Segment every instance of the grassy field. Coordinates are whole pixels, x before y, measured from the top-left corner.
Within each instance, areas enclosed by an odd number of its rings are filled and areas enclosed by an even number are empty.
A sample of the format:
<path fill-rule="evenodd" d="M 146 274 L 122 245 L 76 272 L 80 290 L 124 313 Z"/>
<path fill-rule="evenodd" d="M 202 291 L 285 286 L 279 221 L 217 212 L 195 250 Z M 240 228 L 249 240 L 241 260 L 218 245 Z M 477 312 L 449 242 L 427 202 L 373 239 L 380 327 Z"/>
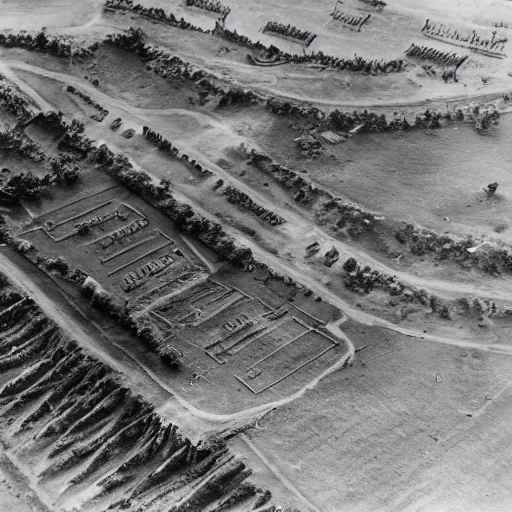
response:
<path fill-rule="evenodd" d="M 383 330 L 347 325 L 344 330 L 353 339 L 358 339 L 358 347 L 367 345 L 352 368 L 330 375 L 299 402 L 276 412 L 248 434 L 255 446 L 263 451 L 268 460 L 321 511 L 351 510 L 364 511 L 461 510 L 506 511 L 512 499 L 505 477 L 510 437 L 506 418 L 510 411 L 509 359 L 470 350 L 453 348 L 412 340 Z M 259 458 L 238 438 L 232 444 L 252 461 Z M 280 496 L 283 504 L 307 507 L 293 496 Z M 262 469 L 259 477 L 263 482 L 270 474 L 268 468 Z"/>
<path fill-rule="evenodd" d="M 0 29 L 4 30 L 9 29 L 39 29 L 45 26 L 51 28 L 57 28 L 77 26 L 84 24 L 91 20 L 95 15 L 101 11 L 102 0 L 96 0 L 78 5 L 72 0 L 46 0 L 34 2 L 33 0 L 3 0 L 2 7 L 4 14 L 0 22 Z M 37 16 L 33 16 L 35 7 L 37 10 Z"/>
<path fill-rule="evenodd" d="M 234 131 L 244 130 L 247 137 L 278 161 L 306 174 L 312 180 L 338 196 L 361 205 L 390 219 L 414 223 L 443 232 L 448 231 L 461 235 L 470 233 L 476 236 L 487 236 L 510 244 L 512 240 L 507 221 L 512 211 L 508 198 L 512 184 L 508 170 L 512 162 L 505 143 L 512 126 L 512 119 L 504 114 L 498 127 L 488 134 L 480 135 L 467 125 L 448 126 L 427 135 L 424 131 L 377 134 L 362 134 L 342 144 L 329 146 L 319 158 L 305 160 L 294 140 L 300 133 L 289 129 L 290 119 L 257 114 L 254 110 L 238 110 L 228 114 L 226 119 Z M 257 187 L 266 177 L 265 173 L 250 167 L 243 179 Z M 491 198 L 483 190 L 495 180 L 499 183 L 498 193 Z"/>
<path fill-rule="evenodd" d="M 0 453 L 0 506 L 3 512 L 48 512 L 49 509 L 41 503 L 31 488 L 29 483 L 22 473 L 17 469 L 3 453 Z"/>
<path fill-rule="evenodd" d="M 297 132 L 288 129 L 289 121 L 264 113 L 259 109 L 238 109 L 219 112 L 209 121 L 209 114 L 202 106 L 200 116 L 175 111 L 169 124 L 169 116 L 146 110 L 152 120 L 151 126 L 168 136 L 171 141 L 183 144 L 215 161 L 231 162 L 229 172 L 236 175 L 242 172 L 232 150 L 244 141 L 260 146 L 281 162 L 305 170 L 315 181 L 338 194 L 392 218 L 414 222 L 440 230 L 448 228 L 453 232 L 482 234 L 498 228 L 510 212 L 504 197 L 510 187 L 506 168 L 510 161 L 502 143 L 511 123 L 506 119 L 502 120 L 503 127 L 491 135 L 482 137 L 466 126 L 451 127 L 431 135 L 401 133 L 381 135 L 362 135 L 341 145 L 329 147 L 327 152 L 310 166 L 293 147 Z M 130 105 L 139 106 L 137 98 L 157 102 L 149 105 L 183 109 L 198 108 L 189 105 L 188 98 L 193 90 L 178 82 L 173 86 L 159 77 L 146 74 L 138 60 L 125 53 L 111 50 L 101 52 L 98 67 L 101 87 L 108 95 L 118 84 L 109 73 L 129 72 L 121 82 L 132 91 L 123 99 Z M 173 180 L 198 187 L 201 195 L 210 191 L 202 179 L 174 159 L 166 157 L 139 138 L 128 140 L 117 138 L 115 144 L 135 159 L 142 167 Z M 29 73 L 22 73 L 22 77 L 46 99 L 65 111 L 75 115 L 81 112 L 74 98 L 62 94 L 62 85 L 35 77 Z M 281 200 L 278 191 L 262 187 L 262 174 L 248 168 L 243 174 L 250 185 Z M 503 192 L 489 202 L 482 193 L 482 188 L 492 181 L 498 181 Z M 89 119 L 90 127 L 97 136 L 112 138 L 104 130 L 105 124 L 118 113 L 114 113 L 105 122 L 98 123 Z M 219 116 L 230 128 L 229 132 L 215 121 Z M 125 127 L 141 128 L 136 119 Z M 218 203 L 217 212 L 226 214 L 225 206 Z M 181 96 L 172 91 L 174 86 L 183 90 Z M 508 234 L 506 230 L 498 236 L 508 241 Z M 183 133 L 191 134 L 186 139 L 182 140 Z M 166 101 L 167 94 L 172 95 L 172 100 Z M 377 183 L 379 194 L 373 193 Z M 466 144 L 469 136 L 471 144 Z"/>

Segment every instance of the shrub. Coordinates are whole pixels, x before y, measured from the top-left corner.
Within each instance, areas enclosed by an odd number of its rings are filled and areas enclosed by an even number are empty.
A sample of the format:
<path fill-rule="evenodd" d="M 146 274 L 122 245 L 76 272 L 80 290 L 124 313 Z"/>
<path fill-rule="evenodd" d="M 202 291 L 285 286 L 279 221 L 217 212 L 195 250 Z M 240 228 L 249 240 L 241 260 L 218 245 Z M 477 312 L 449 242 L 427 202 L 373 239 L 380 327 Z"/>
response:
<path fill-rule="evenodd" d="M 55 258 L 50 258 L 45 261 L 46 268 L 49 270 L 55 270 L 63 275 L 67 275 L 69 271 L 69 265 L 62 256 Z"/>
<path fill-rule="evenodd" d="M 18 252 L 21 254 L 25 254 L 33 250 L 34 248 L 32 244 L 29 241 L 21 239 L 13 239 L 12 243 L 12 247 Z"/>

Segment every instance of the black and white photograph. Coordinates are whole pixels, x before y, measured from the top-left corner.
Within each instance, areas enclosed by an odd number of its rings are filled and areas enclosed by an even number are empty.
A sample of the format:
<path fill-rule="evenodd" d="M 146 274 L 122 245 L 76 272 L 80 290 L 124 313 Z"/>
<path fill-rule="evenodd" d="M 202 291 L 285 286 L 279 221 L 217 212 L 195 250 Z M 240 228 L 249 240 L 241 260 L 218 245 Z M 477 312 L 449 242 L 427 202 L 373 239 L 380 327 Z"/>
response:
<path fill-rule="evenodd" d="M 512 512 L 512 42 L 512 0 L 0 0 L 0 512 Z"/>

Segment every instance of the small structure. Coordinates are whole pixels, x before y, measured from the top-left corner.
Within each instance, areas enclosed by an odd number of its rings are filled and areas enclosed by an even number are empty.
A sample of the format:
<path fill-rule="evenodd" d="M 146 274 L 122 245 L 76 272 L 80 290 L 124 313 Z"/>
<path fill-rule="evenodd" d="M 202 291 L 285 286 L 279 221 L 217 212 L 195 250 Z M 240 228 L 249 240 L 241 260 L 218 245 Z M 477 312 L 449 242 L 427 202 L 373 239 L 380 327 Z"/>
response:
<path fill-rule="evenodd" d="M 334 10 L 331 14 L 334 20 L 341 22 L 344 26 L 353 30 L 360 32 L 363 25 L 367 23 L 371 19 L 371 14 L 364 16 L 342 12 L 337 10 L 337 3 Z"/>

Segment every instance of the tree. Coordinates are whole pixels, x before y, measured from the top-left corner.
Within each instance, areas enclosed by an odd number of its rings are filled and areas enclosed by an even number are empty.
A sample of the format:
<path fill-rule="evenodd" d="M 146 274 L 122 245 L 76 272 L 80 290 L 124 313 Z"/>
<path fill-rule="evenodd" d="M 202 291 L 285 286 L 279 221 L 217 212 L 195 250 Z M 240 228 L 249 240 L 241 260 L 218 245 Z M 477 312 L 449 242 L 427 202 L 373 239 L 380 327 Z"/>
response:
<path fill-rule="evenodd" d="M 84 222 L 84 223 L 79 224 L 77 228 L 77 234 L 81 236 L 84 236 L 90 233 L 90 228 L 89 224 L 88 224 Z"/>
<path fill-rule="evenodd" d="M 180 362 L 183 357 L 183 353 L 175 347 L 170 345 L 164 347 L 160 347 L 158 352 L 163 363 L 171 367 L 175 367 L 179 366 Z"/>
<path fill-rule="evenodd" d="M 347 259 L 343 266 L 343 269 L 347 272 L 353 272 L 358 266 L 357 262 L 354 258 L 350 257 L 352 258 Z"/>
<path fill-rule="evenodd" d="M 28 174 L 23 173 L 11 177 L 6 183 L 3 188 L 3 191 L 7 194 L 11 196 L 17 201 L 21 199 L 35 200 L 41 197 L 46 188 L 41 179 L 29 172 Z"/>
<path fill-rule="evenodd" d="M 8 282 L 6 275 L 0 272 L 0 288 L 4 288 Z"/>
<path fill-rule="evenodd" d="M 488 188 L 483 190 L 490 196 L 494 194 L 499 186 L 497 182 L 495 182 L 490 184 L 486 187 Z"/>
<path fill-rule="evenodd" d="M 48 38 L 46 34 L 46 27 L 44 27 L 36 34 L 35 39 L 35 43 L 37 48 L 41 50 L 45 49 L 48 42 Z"/>
<path fill-rule="evenodd" d="M 172 184 L 171 180 L 167 179 L 162 179 L 160 182 L 157 192 L 159 198 L 164 198 L 171 192 L 172 188 Z"/>
<path fill-rule="evenodd" d="M 76 183 L 80 181 L 81 179 L 78 167 L 75 166 L 74 168 L 67 169 L 64 171 L 63 178 L 65 182 L 67 185 L 71 185 Z"/>
<path fill-rule="evenodd" d="M 66 275 L 69 271 L 69 265 L 64 259 L 61 255 L 57 257 L 52 259 L 48 259 L 46 262 L 46 266 L 48 270 L 56 270 L 62 274 L 62 275 Z"/>

